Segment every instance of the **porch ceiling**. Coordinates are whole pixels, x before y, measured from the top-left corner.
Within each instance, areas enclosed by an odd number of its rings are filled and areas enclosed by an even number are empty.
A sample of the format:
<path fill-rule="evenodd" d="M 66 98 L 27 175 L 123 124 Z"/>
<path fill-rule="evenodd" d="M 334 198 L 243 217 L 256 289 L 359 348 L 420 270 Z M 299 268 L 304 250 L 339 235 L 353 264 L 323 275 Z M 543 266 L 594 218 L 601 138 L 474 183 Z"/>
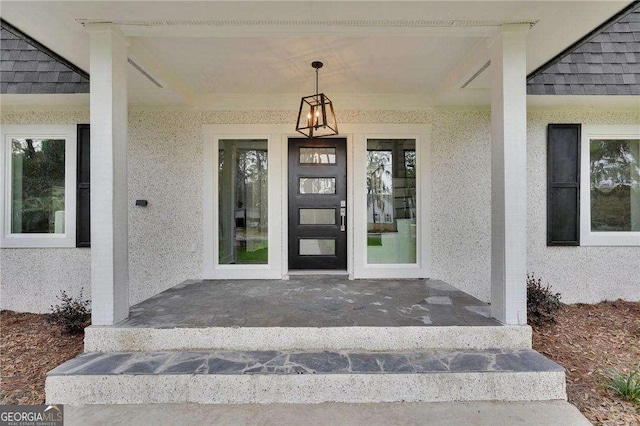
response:
<path fill-rule="evenodd" d="M 429 38 L 405 36 L 391 37 L 343 37 L 327 35 L 316 35 L 312 37 L 248 37 L 230 38 L 226 37 L 210 38 L 149 38 L 144 41 L 146 48 L 155 56 L 167 59 L 168 67 L 182 64 L 181 76 L 198 92 L 211 93 L 262 94 L 280 94 L 284 93 L 311 94 L 315 91 L 314 72 L 309 64 L 315 59 L 321 59 L 325 65 L 320 71 L 320 89 L 330 93 L 416 93 L 434 94 L 449 71 L 479 40 L 478 38 Z"/>
<path fill-rule="evenodd" d="M 313 92 L 313 73 L 309 65 L 312 60 L 322 60 L 327 65 L 321 70 L 320 88 L 344 107 L 357 107 L 357 96 L 396 99 L 396 104 L 385 103 L 390 107 L 411 105 L 420 107 L 451 104 L 488 104 L 488 88 L 480 79 L 466 89 L 461 88 L 488 60 L 487 46 L 501 23 L 534 23 L 527 39 L 527 70 L 532 71 L 631 2 L 623 1 L 344 1 L 202 1 L 198 2 L 178 1 L 144 2 L 140 1 L 49 1 L 43 2 L 3 1 L 1 13 L 3 18 L 88 72 L 89 56 L 88 35 L 81 22 L 112 22 L 131 39 L 130 58 L 163 87 L 158 86 L 132 66 L 128 77 L 130 101 L 133 105 L 175 105 L 224 108 L 232 103 L 250 106 L 270 105 L 274 108 L 294 109 L 299 97 Z"/>

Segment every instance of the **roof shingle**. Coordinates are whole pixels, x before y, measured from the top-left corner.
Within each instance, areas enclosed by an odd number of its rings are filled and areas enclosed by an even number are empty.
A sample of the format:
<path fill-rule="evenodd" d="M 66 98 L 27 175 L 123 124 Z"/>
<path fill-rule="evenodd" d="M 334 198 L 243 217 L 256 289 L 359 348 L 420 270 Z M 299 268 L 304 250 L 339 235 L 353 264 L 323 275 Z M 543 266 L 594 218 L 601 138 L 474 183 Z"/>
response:
<path fill-rule="evenodd" d="M 547 68 L 528 79 L 527 94 L 538 95 L 634 95 L 640 93 L 640 7 L 637 7 L 618 20 L 554 63 L 548 64 Z"/>
<path fill-rule="evenodd" d="M 55 58 L 56 54 L 44 51 L 30 43 L 30 39 L 4 23 L 0 29 L 0 93 L 7 94 L 41 94 L 64 93 L 89 93 L 89 84 L 88 75 L 83 75 L 62 60 Z"/>

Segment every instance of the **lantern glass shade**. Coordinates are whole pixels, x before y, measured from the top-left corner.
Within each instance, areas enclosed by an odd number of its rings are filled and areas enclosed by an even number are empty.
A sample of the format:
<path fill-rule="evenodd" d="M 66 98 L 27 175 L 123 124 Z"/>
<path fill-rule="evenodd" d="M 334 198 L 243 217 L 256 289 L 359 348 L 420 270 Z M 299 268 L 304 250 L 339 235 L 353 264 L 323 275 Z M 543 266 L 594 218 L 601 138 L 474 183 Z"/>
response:
<path fill-rule="evenodd" d="M 338 135 L 338 129 L 332 102 L 322 93 L 304 97 L 301 100 L 296 130 L 302 134 L 310 138 L 315 137 L 322 137 Z"/>

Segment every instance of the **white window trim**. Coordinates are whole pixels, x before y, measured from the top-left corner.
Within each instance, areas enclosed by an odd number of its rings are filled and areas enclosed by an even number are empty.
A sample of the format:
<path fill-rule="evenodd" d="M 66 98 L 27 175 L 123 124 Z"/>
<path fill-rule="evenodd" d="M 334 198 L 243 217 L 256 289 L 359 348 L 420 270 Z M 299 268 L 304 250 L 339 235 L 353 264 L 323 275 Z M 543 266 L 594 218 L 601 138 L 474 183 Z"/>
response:
<path fill-rule="evenodd" d="M 0 174 L 0 248 L 67 248 L 76 246 L 76 175 L 77 125 L 3 125 L 1 133 L 2 146 L 0 150 L 0 162 L 4 171 Z M 11 138 L 42 138 L 65 139 L 65 232 L 61 234 L 11 234 L 11 146 L 10 142 Z"/>
<path fill-rule="evenodd" d="M 580 211 L 580 246 L 640 246 L 640 232 L 591 232 L 591 225 L 590 171 L 590 139 L 636 139 L 640 138 L 640 126 L 636 125 L 613 125 L 609 126 L 597 125 L 582 125 L 581 152 Z"/>
<path fill-rule="evenodd" d="M 354 239 L 355 248 L 354 273 L 354 278 L 429 278 L 431 274 L 431 212 L 430 143 L 431 125 L 359 125 L 350 130 L 356 133 L 354 147 L 354 181 L 352 198 L 354 202 L 354 212 L 367 212 L 366 196 L 366 155 L 368 139 L 416 139 L 416 194 L 418 198 L 418 215 L 416 223 L 418 233 L 415 264 L 368 264 L 367 259 L 367 219 L 355 218 Z"/>
<path fill-rule="evenodd" d="M 204 156 L 204 179 L 203 186 L 204 190 L 203 205 L 204 234 L 203 257 L 203 279 L 282 279 L 281 256 L 281 223 L 279 219 L 281 210 L 280 200 L 281 196 L 280 180 L 281 166 L 279 141 L 280 141 L 281 126 L 259 125 L 204 125 L 203 130 Z M 267 140 L 268 154 L 268 197 L 269 201 L 268 212 L 269 217 L 268 238 L 268 264 L 239 264 L 235 265 L 219 264 L 218 257 L 218 180 L 217 166 L 219 153 L 218 148 L 220 139 L 262 139 Z"/>

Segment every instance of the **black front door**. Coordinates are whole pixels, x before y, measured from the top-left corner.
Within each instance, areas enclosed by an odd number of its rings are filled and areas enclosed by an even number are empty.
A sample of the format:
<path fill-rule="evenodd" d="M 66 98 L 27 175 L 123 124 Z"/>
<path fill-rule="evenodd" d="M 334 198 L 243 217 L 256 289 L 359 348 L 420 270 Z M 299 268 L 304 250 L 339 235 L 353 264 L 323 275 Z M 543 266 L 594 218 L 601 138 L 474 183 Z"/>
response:
<path fill-rule="evenodd" d="M 347 270 L 346 214 L 347 174 L 346 161 L 346 139 L 342 138 L 320 139 L 290 138 L 288 159 L 289 169 L 289 223 L 288 227 L 289 259 L 289 269 L 326 269 Z"/>

